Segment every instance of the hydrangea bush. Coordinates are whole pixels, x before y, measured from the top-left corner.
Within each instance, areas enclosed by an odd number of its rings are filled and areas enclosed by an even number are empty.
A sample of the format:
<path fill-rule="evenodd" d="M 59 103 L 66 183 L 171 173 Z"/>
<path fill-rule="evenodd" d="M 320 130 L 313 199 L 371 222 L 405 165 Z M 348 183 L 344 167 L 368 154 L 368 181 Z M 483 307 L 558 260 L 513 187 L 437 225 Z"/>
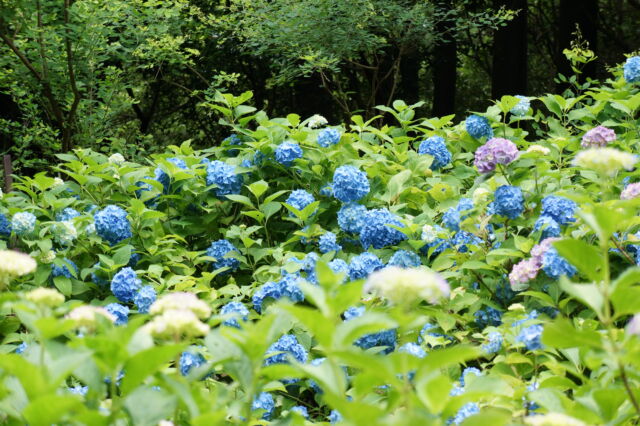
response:
<path fill-rule="evenodd" d="M 61 155 L 52 172 L 17 178 L 14 191 L 0 196 L 0 286 L 1 290 L 0 421 L 10 424 L 310 424 L 577 424 L 636 424 L 640 419 L 640 249 L 638 146 L 638 60 L 632 58 L 606 82 L 574 98 L 508 96 L 454 124 L 453 117 L 416 118 L 415 106 L 396 101 L 391 108 L 379 108 L 397 123 L 379 128 L 355 115 L 350 123 L 331 126 L 321 116 L 273 118 L 246 104 L 252 95 L 217 94 L 213 108 L 232 136 L 208 149 L 196 151 L 186 142 L 140 165 L 114 152 L 110 156 L 83 149 Z"/>

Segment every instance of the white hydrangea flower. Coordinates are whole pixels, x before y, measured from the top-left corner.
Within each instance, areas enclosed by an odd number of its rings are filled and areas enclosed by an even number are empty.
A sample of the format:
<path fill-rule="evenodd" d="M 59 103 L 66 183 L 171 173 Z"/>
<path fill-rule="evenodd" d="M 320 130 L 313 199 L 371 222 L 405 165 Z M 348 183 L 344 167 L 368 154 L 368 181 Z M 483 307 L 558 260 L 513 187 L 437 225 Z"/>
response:
<path fill-rule="evenodd" d="M 90 235 L 96 234 L 96 231 L 95 222 L 93 222 L 91 223 L 85 227 L 85 233 L 89 235 Z"/>
<path fill-rule="evenodd" d="M 7 285 L 13 279 L 20 276 L 26 275 L 35 271 L 37 264 L 35 260 L 28 255 L 10 250 L 0 250 L 0 288 Z"/>
<path fill-rule="evenodd" d="M 474 204 L 478 204 L 489 198 L 489 197 L 491 193 L 488 189 L 480 187 L 475 189 L 472 195 L 472 197 Z"/>
<path fill-rule="evenodd" d="M 54 180 L 52 187 L 53 188 L 55 188 L 64 185 L 64 181 L 60 178 L 59 177 L 55 177 Z"/>
<path fill-rule="evenodd" d="M 53 262 L 56 258 L 56 253 L 54 250 L 50 250 L 46 252 L 42 254 L 41 253 L 40 259 L 42 263 L 48 264 Z"/>
<path fill-rule="evenodd" d="M 528 425 L 537 426 L 586 426 L 586 423 L 582 422 L 582 421 L 561 413 L 547 413 L 545 414 L 538 414 L 526 417 L 524 422 Z"/>
<path fill-rule="evenodd" d="M 412 303 L 420 300 L 424 300 L 430 303 L 435 304 L 450 294 L 450 285 L 439 274 L 425 267 L 407 268 L 402 268 L 394 266 L 388 266 L 371 274 L 368 278 L 363 289 L 364 293 L 375 293 L 387 299 L 393 303 Z"/>
<path fill-rule="evenodd" d="M 78 234 L 76 229 L 72 221 L 64 221 L 54 225 L 52 230 L 55 238 L 60 244 L 65 246 L 69 245 L 77 238 Z"/>
<path fill-rule="evenodd" d="M 199 318 L 205 319 L 211 316 L 211 308 L 203 301 L 197 298 L 193 293 L 181 292 L 174 292 L 161 297 L 152 304 L 149 312 L 154 315 L 161 314 L 166 311 L 181 310 L 185 310 L 190 311 Z"/>
<path fill-rule="evenodd" d="M 188 336 L 192 337 L 199 336 L 203 336 L 207 334 L 209 330 L 209 326 L 200 321 L 197 316 L 192 310 L 184 309 L 167 309 L 162 311 L 162 314 L 155 317 L 143 327 L 153 336 L 163 338 L 174 338 L 184 336 Z"/>
<path fill-rule="evenodd" d="M 66 318 L 75 322 L 77 327 L 87 330 L 93 330 L 97 324 L 98 316 L 102 316 L 112 322 L 116 321 L 116 317 L 102 307 L 83 305 L 73 309 L 67 314 Z"/>
<path fill-rule="evenodd" d="M 125 161 L 125 159 L 123 155 L 119 153 L 113 153 L 108 159 L 109 163 L 117 165 L 122 165 Z"/>
<path fill-rule="evenodd" d="M 579 152 L 574 159 L 574 165 L 594 170 L 604 175 L 613 176 L 622 169 L 631 170 L 638 160 L 635 155 L 612 148 L 605 147 L 603 148 L 592 148 Z"/>
<path fill-rule="evenodd" d="M 328 121 L 323 116 L 316 114 L 309 118 L 307 125 L 308 127 L 313 129 L 321 127 L 328 124 Z"/>
<path fill-rule="evenodd" d="M 437 234 L 437 230 L 434 226 L 428 225 L 424 225 L 422 229 L 422 233 L 421 236 L 422 240 L 428 243 L 430 243 L 434 241 L 438 238 Z"/>
<path fill-rule="evenodd" d="M 529 147 L 526 151 L 528 153 L 535 153 L 543 155 L 547 155 L 550 153 L 550 149 L 541 145 L 535 144 Z"/>
<path fill-rule="evenodd" d="M 26 293 L 25 298 L 28 300 L 37 304 L 41 304 L 52 308 L 61 305 L 65 300 L 64 296 L 55 289 L 41 287 Z"/>

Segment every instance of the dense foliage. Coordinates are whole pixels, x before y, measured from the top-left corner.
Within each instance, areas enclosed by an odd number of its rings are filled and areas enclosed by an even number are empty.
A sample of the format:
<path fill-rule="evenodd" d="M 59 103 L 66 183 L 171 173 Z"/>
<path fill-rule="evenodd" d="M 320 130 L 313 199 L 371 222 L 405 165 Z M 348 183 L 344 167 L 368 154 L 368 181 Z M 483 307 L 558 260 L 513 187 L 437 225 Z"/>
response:
<path fill-rule="evenodd" d="M 640 415 L 640 315 L 640 286 L 638 219 L 640 188 L 636 163 L 640 68 L 633 57 L 605 84 L 572 99 L 550 94 L 538 100 L 508 96 L 456 126 L 447 118 L 417 119 L 414 108 L 400 101 L 379 109 L 395 117 L 396 125 L 377 127 L 356 114 L 348 124 L 332 126 L 319 116 L 274 118 L 246 104 L 252 95 L 215 94 L 211 104 L 231 135 L 218 146 L 199 151 L 186 142 L 139 165 L 118 152 L 107 155 L 82 148 L 58 156 L 62 162 L 49 173 L 19 178 L 14 191 L 0 198 L 0 246 L 0 278 L 1 292 L 0 421 L 10 424 L 296 424 L 328 422 L 346 424 L 634 424 Z"/>

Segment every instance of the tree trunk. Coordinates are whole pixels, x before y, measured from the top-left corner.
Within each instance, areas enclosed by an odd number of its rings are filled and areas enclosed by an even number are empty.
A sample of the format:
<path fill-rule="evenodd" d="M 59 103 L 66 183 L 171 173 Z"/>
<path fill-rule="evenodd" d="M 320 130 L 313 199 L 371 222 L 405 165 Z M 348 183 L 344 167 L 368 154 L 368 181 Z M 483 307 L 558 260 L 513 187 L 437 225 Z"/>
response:
<path fill-rule="evenodd" d="M 498 99 L 505 95 L 527 95 L 528 65 L 527 38 L 527 0 L 493 0 L 496 8 L 502 7 L 518 11 L 517 16 L 504 27 L 497 30 L 494 37 L 493 50 L 492 83 L 492 99 Z"/>
<path fill-rule="evenodd" d="M 400 67 L 400 83 L 399 83 L 397 99 L 403 100 L 410 105 L 419 101 L 419 80 L 420 60 L 418 51 L 414 51 L 404 57 Z"/>
<path fill-rule="evenodd" d="M 557 46 L 556 59 L 557 72 L 569 77 L 573 72 L 570 63 L 562 53 L 564 49 L 569 49 L 571 42 L 574 38 L 573 34 L 576 30 L 577 24 L 582 34 L 583 40 L 587 41 L 591 50 L 597 52 L 598 2 L 597 0 L 561 0 L 560 4 L 558 20 Z M 587 77 L 596 78 L 596 62 L 594 61 L 587 65 L 583 70 L 581 80 L 585 81 Z"/>
<path fill-rule="evenodd" d="M 457 73 L 457 45 L 455 37 L 455 20 L 448 18 L 440 21 L 436 25 L 436 33 L 443 34 L 441 40 L 437 42 L 433 50 L 434 57 L 432 74 L 433 82 L 433 95 L 432 114 L 435 116 L 442 116 L 454 113 L 455 104 Z M 453 0 L 438 0 L 435 5 L 444 12 L 452 10 L 453 6 Z"/>

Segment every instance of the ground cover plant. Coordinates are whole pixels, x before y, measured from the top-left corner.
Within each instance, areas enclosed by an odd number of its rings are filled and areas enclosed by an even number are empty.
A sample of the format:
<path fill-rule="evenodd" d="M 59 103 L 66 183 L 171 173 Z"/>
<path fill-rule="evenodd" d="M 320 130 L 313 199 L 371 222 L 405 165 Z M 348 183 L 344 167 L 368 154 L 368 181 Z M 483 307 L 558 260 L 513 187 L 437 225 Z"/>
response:
<path fill-rule="evenodd" d="M 348 124 L 332 125 L 320 116 L 272 118 L 250 105 L 251 92 L 236 96 L 218 93 L 203 106 L 215 110 L 230 135 L 220 146 L 194 151 L 188 140 L 137 165 L 118 152 L 107 155 L 82 148 L 58 156 L 61 162 L 49 172 L 16 179 L 14 190 L 0 198 L 0 280 L 1 292 L 0 421 L 7 424 L 165 424 L 436 424 L 524 424 L 543 425 L 636 424 L 640 415 L 640 231 L 640 176 L 637 165 L 640 57 L 630 57 L 605 84 L 580 91 L 572 99 L 554 95 L 532 98 L 505 96 L 485 111 L 454 125 L 453 117 L 417 118 L 414 106 L 398 101 L 379 110 L 396 118 L 393 126 L 355 115 Z"/>

